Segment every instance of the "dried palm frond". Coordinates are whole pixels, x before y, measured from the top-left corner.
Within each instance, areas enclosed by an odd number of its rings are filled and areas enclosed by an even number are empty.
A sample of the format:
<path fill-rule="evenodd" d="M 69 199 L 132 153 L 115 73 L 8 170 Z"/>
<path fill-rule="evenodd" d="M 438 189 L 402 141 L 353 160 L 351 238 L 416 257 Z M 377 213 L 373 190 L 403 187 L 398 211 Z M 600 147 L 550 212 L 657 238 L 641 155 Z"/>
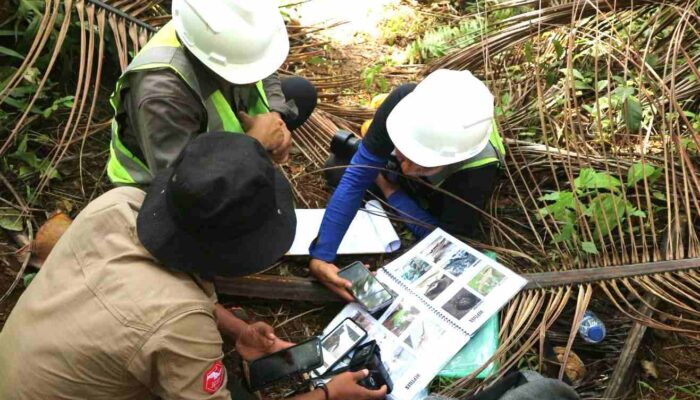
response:
<path fill-rule="evenodd" d="M 67 154 L 71 145 L 81 141 L 81 149 L 94 127 L 105 128 L 105 124 L 94 124 L 93 119 L 99 102 L 104 108 L 107 98 L 100 88 L 105 69 L 113 67 L 104 63 L 107 51 L 115 50 L 120 69 L 125 69 L 130 55 L 137 52 L 155 29 L 145 21 L 164 14 L 160 0 L 134 0 L 105 2 L 93 0 L 47 0 L 41 18 L 41 22 L 28 52 L 24 56 L 24 60 L 0 91 L 0 106 L 4 103 L 15 89 L 20 85 L 28 72 L 35 68 L 40 57 L 50 55 L 50 62 L 40 73 L 39 84 L 31 99 L 22 111 L 0 145 L 0 157 L 16 144 L 20 134 L 34 129 L 33 124 L 40 122 L 30 114 L 35 103 L 42 95 L 49 77 L 54 71 L 58 56 L 64 49 L 70 26 L 78 24 L 79 54 L 75 72 L 75 85 L 72 105 L 58 134 L 53 140 L 53 145 L 47 156 L 48 164 L 39 178 L 30 205 L 36 201 Z M 83 177 L 82 158 L 84 153 L 80 150 L 80 181 Z M 57 35 L 51 49 L 48 45 L 51 35 Z M 54 28 L 59 16 L 63 19 L 56 32 Z"/>
<path fill-rule="evenodd" d="M 604 297 L 625 316 L 644 325 L 697 336 L 700 332 L 698 269 L 700 265 L 697 224 L 700 213 L 700 176 L 698 172 L 698 122 L 689 120 L 698 109 L 700 51 L 697 46 L 699 14 L 693 1 L 626 1 L 613 3 L 575 0 L 558 3 L 519 1 L 500 3 L 498 7 L 524 7 L 528 10 L 483 29 L 478 41 L 433 62 L 424 73 L 440 68 L 469 69 L 486 80 L 494 93 L 499 107 L 498 122 L 507 144 L 505 182 L 497 187 L 490 213 L 529 240 L 514 243 L 512 233 L 492 223 L 486 232 L 493 246 L 518 249 L 537 260 L 536 270 L 558 271 L 575 270 L 685 259 L 686 270 L 617 277 L 577 284 L 564 284 L 554 289 L 525 291 L 503 311 L 502 344 L 493 359 L 500 360 L 500 374 L 519 360 L 522 355 L 542 341 L 566 303 L 576 301 L 566 352 L 570 351 L 578 323 L 593 295 Z M 472 375 L 456 383 L 444 392 L 451 395 L 473 386 Z M 526 273 L 535 267 L 530 261 L 515 258 L 506 265 Z M 645 296 L 658 298 L 660 306 L 655 306 Z M 486 6 L 484 14 L 494 11 Z M 648 308 L 651 315 L 639 311 Z"/>

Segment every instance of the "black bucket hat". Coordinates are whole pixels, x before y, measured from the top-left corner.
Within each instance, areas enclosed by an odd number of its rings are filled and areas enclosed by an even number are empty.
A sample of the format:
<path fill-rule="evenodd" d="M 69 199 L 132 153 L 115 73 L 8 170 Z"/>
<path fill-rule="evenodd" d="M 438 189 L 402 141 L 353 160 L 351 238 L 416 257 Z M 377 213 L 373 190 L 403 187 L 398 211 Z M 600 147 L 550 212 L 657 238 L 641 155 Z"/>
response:
<path fill-rule="evenodd" d="M 190 142 L 171 168 L 160 171 L 153 180 L 137 218 L 138 237 L 146 249 L 167 268 L 197 273 L 206 278 L 211 278 L 215 275 L 230 276 L 243 276 L 258 272 L 270 265 L 287 252 L 294 239 L 296 224 L 292 193 L 289 183 L 273 165 L 265 149 L 255 140 L 243 134 L 219 132 L 201 134 Z"/>

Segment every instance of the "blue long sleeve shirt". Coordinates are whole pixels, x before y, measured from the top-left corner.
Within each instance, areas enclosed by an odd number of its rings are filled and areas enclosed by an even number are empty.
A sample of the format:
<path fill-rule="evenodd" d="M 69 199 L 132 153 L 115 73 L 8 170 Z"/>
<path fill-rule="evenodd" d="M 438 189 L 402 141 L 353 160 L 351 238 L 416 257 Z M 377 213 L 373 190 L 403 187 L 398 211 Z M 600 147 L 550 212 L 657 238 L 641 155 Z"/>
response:
<path fill-rule="evenodd" d="M 335 260 L 338 248 L 349 226 L 359 209 L 365 192 L 374 182 L 379 172 L 378 168 L 385 167 L 388 160 L 374 155 L 365 148 L 364 144 L 360 144 L 358 151 L 354 155 L 327 206 L 317 239 L 310 247 L 310 255 L 314 258 L 330 262 Z M 399 189 L 388 198 L 388 203 L 400 213 L 430 225 L 436 225 L 436 219 L 420 207 L 404 192 Z M 423 226 L 408 224 L 406 225 L 417 237 L 421 238 L 428 234 L 431 230 Z"/>
<path fill-rule="evenodd" d="M 391 207 L 402 215 L 419 221 L 423 224 L 414 224 L 406 222 L 405 225 L 413 234 L 417 239 L 421 239 L 429 234 L 433 229 L 424 225 L 437 226 L 438 222 L 437 219 L 424 209 L 419 206 L 407 193 L 400 189 L 399 189 L 390 195 L 387 201 Z"/>

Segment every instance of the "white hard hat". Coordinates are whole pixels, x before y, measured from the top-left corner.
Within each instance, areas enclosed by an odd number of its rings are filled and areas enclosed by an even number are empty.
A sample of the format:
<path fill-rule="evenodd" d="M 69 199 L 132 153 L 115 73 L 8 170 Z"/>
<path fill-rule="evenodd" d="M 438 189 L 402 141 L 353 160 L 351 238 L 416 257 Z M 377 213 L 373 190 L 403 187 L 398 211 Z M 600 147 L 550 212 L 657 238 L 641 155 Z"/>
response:
<path fill-rule="evenodd" d="M 394 146 L 411 161 L 425 167 L 436 167 L 464 161 L 480 153 L 488 145 L 494 110 L 494 97 L 484 83 L 467 71 L 456 71 L 441 69 L 430 74 L 409 94 L 398 103 L 387 118 L 387 129 Z"/>
<path fill-rule="evenodd" d="M 271 0 L 172 0 L 172 15 L 176 30 L 183 44 L 205 65 L 227 81 L 237 84 L 249 84 L 260 80 L 272 74 L 282 65 L 289 52 L 289 41 L 283 19 L 275 3 Z"/>

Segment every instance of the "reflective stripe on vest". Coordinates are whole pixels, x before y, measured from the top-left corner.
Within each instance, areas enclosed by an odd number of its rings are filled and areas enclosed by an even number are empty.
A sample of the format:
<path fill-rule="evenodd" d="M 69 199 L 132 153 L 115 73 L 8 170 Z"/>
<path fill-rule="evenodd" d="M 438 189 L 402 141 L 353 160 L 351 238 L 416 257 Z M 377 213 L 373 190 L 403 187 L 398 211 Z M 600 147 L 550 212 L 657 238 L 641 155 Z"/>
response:
<path fill-rule="evenodd" d="M 425 178 L 433 185 L 439 186 L 451 175 L 459 171 L 476 168 L 486 165 L 498 163 L 502 166 L 505 162 L 505 148 L 497 127 L 494 120 L 490 132 L 489 142 L 485 148 L 478 154 L 460 163 L 449 165 L 437 174 Z"/>
<path fill-rule="evenodd" d="M 121 98 L 122 91 L 128 88 L 128 74 L 137 71 L 168 69 L 172 71 L 190 87 L 207 112 L 207 131 L 223 131 L 240 133 L 244 131 L 231 106 L 218 88 L 215 82 L 200 82 L 194 67 L 191 63 L 177 38 L 173 24 L 170 22 L 164 26 L 159 31 L 134 58 L 117 82 L 115 90 L 109 99 L 116 115 L 112 122 L 112 130 L 108 171 L 109 179 L 116 184 L 146 184 L 152 180 L 153 175 L 143 161 L 134 156 L 123 144 L 119 137 L 120 131 L 116 117 L 125 112 Z M 269 112 L 269 106 L 261 80 L 255 84 L 257 90 L 250 90 L 247 113 L 252 116 Z"/>

